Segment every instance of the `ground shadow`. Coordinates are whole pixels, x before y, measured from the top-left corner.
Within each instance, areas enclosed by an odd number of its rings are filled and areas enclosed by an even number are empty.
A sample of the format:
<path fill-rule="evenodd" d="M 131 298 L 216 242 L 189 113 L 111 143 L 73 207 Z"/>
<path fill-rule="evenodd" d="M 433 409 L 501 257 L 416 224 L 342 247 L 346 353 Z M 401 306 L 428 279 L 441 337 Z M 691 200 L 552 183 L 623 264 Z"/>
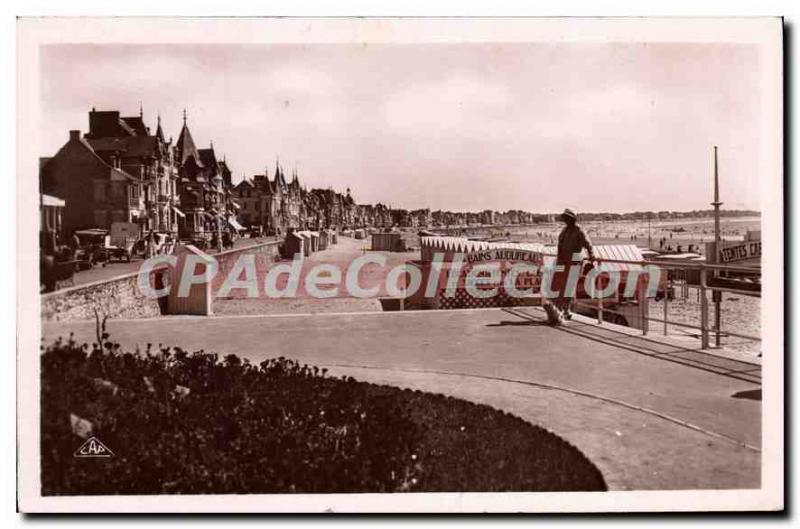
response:
<path fill-rule="evenodd" d="M 735 393 L 731 396 L 736 399 L 744 399 L 762 401 L 762 391 L 760 388 L 758 389 L 742 391 Z"/>
<path fill-rule="evenodd" d="M 727 359 L 713 355 L 698 349 L 681 347 L 670 344 L 671 350 L 666 351 L 646 346 L 651 345 L 663 347 L 665 343 L 643 336 L 636 336 L 606 327 L 599 327 L 595 325 L 578 321 L 573 321 L 567 326 L 558 326 L 557 329 L 564 332 L 654 358 L 687 366 L 739 380 L 761 384 L 760 366 L 733 359 Z M 525 321 L 546 324 L 542 319 L 517 308 L 506 307 L 502 309 L 506 313 L 520 318 Z M 635 338 L 635 342 L 630 341 Z"/>
<path fill-rule="evenodd" d="M 486 324 L 487 327 L 516 326 L 546 326 L 549 324 L 544 321 L 532 321 L 528 320 L 518 321 L 509 321 L 505 320 L 497 323 Z"/>

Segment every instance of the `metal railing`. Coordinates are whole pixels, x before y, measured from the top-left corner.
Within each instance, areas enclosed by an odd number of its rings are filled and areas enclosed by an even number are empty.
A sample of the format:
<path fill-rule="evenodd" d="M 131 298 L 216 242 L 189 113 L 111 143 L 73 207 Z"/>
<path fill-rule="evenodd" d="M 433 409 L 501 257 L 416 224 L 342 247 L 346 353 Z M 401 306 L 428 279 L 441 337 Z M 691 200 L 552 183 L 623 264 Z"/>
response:
<path fill-rule="evenodd" d="M 673 270 L 691 270 L 699 272 L 699 281 L 697 285 L 685 285 L 693 286 L 699 290 L 700 308 L 700 325 L 694 325 L 669 319 L 669 289 L 676 285 L 668 278 L 663 298 L 664 305 L 663 318 L 649 317 L 646 304 L 648 299 L 640 293 L 639 300 L 639 317 L 642 322 L 642 335 L 648 335 L 649 322 L 663 323 L 663 334 L 667 337 L 670 325 L 699 330 L 701 339 L 701 349 L 708 349 L 710 345 L 710 333 L 715 333 L 715 346 L 720 347 L 722 334 L 751 341 L 761 341 L 760 337 L 729 331 L 721 331 L 720 310 L 715 311 L 715 321 L 713 327 L 709 322 L 709 307 L 708 292 L 725 292 L 756 297 L 761 297 L 759 292 L 709 284 L 709 273 L 727 272 L 732 273 L 744 273 L 750 275 L 760 275 L 760 269 L 755 267 L 689 262 L 667 262 L 659 260 L 634 261 L 609 259 L 597 259 L 597 263 L 608 263 L 634 265 L 644 267 L 654 266 L 666 271 Z M 603 298 L 596 298 L 596 306 L 582 301 L 575 301 L 577 305 L 589 307 L 597 310 L 597 320 L 600 325 L 604 322 L 604 312 L 626 316 L 623 312 L 604 307 Z"/>

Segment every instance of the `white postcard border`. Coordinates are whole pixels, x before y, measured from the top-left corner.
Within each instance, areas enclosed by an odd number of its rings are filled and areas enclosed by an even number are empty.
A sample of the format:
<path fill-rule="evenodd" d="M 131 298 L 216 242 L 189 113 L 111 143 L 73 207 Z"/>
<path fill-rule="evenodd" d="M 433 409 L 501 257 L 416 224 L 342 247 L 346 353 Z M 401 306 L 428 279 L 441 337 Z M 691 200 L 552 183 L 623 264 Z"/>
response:
<path fill-rule="evenodd" d="M 18 326 L 17 343 L 19 508 L 25 512 L 308 512 L 331 510 L 338 512 L 564 512 L 723 510 L 776 509 L 783 505 L 784 362 L 783 291 L 783 150 L 782 21 L 778 18 L 525 18 L 503 19 L 434 18 L 376 19 L 337 18 L 305 19 L 115 18 L 43 18 L 18 20 L 17 189 L 17 308 Z M 38 129 L 42 125 L 38 111 L 38 45 L 62 43 L 154 43 L 191 43 L 364 42 L 375 43 L 464 41 L 477 42 L 567 41 L 572 42 L 644 41 L 655 42 L 747 42 L 760 46 L 764 68 L 762 77 L 769 100 L 762 103 L 762 138 L 759 148 L 762 212 L 763 270 L 767 271 L 762 279 L 763 413 L 762 489 L 758 490 L 605 492 L 601 493 L 516 493 L 261 495 L 41 497 L 39 489 L 39 362 L 40 310 L 37 275 L 38 265 Z"/>

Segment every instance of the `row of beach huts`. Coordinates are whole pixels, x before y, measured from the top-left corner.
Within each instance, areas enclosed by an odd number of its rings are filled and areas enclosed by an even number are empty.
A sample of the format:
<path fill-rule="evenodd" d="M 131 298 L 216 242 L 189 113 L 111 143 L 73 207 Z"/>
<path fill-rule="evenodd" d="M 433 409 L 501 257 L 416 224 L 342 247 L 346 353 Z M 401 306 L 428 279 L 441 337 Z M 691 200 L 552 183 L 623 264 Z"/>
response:
<path fill-rule="evenodd" d="M 324 229 L 318 231 L 302 230 L 292 231 L 287 234 L 283 244 L 282 255 L 290 257 L 299 253 L 305 256 L 308 256 L 315 252 L 324 250 L 333 245 L 338 244 L 338 235 L 336 231 L 331 229 Z"/>

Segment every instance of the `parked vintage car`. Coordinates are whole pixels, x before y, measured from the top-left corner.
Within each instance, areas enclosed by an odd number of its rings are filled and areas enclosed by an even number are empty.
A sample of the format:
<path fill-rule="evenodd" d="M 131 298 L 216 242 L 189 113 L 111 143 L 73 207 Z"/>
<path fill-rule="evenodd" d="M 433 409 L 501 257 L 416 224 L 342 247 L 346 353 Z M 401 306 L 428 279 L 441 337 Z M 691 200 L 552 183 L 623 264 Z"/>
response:
<path fill-rule="evenodd" d="M 139 227 L 136 223 L 114 222 L 111 226 L 111 231 L 108 238 L 106 239 L 104 247 L 107 252 L 109 259 L 114 258 L 128 262 L 130 261 L 135 249 L 136 244 L 139 239 Z"/>
<path fill-rule="evenodd" d="M 76 270 L 77 261 L 72 259 L 66 260 L 60 260 L 59 256 L 53 255 L 45 255 L 43 252 L 40 256 L 40 292 L 44 293 L 49 292 L 74 285 L 74 274 Z"/>
<path fill-rule="evenodd" d="M 104 265 L 108 260 L 108 253 L 106 249 L 108 233 L 108 230 L 97 228 L 91 228 L 89 229 L 77 230 L 73 233 L 78 239 L 78 245 L 75 249 L 75 260 L 77 260 L 80 269 L 87 269 L 91 268 L 96 264 L 100 264 Z"/>

